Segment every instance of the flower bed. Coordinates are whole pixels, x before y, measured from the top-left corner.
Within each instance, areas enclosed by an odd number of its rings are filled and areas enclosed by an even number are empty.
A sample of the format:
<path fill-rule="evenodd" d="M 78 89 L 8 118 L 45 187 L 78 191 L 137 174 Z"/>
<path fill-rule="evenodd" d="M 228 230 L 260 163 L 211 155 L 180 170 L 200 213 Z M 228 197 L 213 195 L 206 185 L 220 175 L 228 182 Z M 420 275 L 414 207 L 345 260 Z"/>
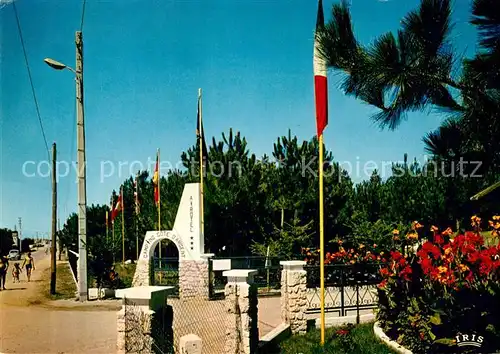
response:
<path fill-rule="evenodd" d="M 430 229 L 435 233 L 433 239 L 424 243 L 416 253 L 410 253 L 406 257 L 397 251 L 392 251 L 388 264 L 380 271 L 383 279 L 379 285 L 379 311 L 377 318 L 383 330 L 389 337 L 415 353 L 457 352 L 456 336 L 462 334 L 481 338 L 482 351 L 493 352 L 500 348 L 500 246 L 485 247 L 483 239 L 480 234 L 480 218 L 475 216 L 471 218 L 473 231 L 451 238 L 452 232 L 449 228 L 440 234 L 435 226 Z M 500 216 L 495 216 L 489 224 L 497 235 L 500 228 Z"/>

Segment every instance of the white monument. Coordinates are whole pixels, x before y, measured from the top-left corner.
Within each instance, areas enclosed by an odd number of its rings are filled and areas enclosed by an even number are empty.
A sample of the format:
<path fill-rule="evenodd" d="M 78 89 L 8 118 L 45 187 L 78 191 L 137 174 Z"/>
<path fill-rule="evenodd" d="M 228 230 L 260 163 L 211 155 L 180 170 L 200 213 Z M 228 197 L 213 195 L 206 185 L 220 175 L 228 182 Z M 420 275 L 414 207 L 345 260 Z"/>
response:
<path fill-rule="evenodd" d="M 144 240 L 133 280 L 133 286 L 146 286 L 150 285 L 151 273 L 150 262 L 154 254 L 154 250 L 160 241 L 167 239 L 173 242 L 176 246 L 179 252 L 179 290 L 181 298 L 190 297 L 209 297 L 209 259 L 214 254 L 204 254 L 204 238 L 201 232 L 200 201 L 200 183 L 186 183 L 184 188 L 174 224 L 173 230 L 157 231 L 148 231 Z"/>

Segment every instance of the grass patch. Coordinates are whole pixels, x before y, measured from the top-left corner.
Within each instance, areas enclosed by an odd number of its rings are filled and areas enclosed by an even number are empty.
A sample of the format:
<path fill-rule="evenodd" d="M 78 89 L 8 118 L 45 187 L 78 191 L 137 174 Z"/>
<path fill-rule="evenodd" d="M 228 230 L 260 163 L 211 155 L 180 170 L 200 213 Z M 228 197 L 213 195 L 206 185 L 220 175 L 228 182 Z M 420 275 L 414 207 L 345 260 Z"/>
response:
<path fill-rule="evenodd" d="M 127 288 L 132 286 L 133 277 L 135 273 L 136 265 L 135 263 L 127 264 L 116 263 L 115 266 L 115 270 L 118 274 L 118 276 L 120 280 L 120 287 Z"/>
<path fill-rule="evenodd" d="M 327 328 L 325 335 L 325 345 L 321 348 L 320 341 L 320 330 L 315 329 L 305 335 L 292 336 L 280 345 L 281 348 L 280 353 L 285 354 L 296 354 L 300 353 L 305 354 L 333 353 L 338 354 L 355 354 L 359 353 L 368 354 L 387 354 L 396 353 L 376 338 L 373 331 L 373 322 L 365 324 Z"/>
<path fill-rule="evenodd" d="M 62 262 L 57 264 L 56 271 L 56 294 L 51 296 L 50 291 L 50 282 L 51 272 L 50 268 L 45 271 L 42 278 L 41 291 L 47 300 L 75 299 L 75 294 L 77 290 L 73 277 L 71 273 L 70 267 L 68 262 Z"/>

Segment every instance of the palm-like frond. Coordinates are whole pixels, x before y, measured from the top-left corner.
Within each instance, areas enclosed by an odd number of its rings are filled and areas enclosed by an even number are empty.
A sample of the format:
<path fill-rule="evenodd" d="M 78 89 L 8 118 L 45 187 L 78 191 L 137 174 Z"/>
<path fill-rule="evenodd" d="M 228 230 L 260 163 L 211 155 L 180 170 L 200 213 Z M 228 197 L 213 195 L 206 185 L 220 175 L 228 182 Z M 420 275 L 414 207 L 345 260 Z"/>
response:
<path fill-rule="evenodd" d="M 378 37 L 371 46 L 364 48 L 355 38 L 348 5 L 344 2 L 334 5 L 332 9 L 332 19 L 319 36 L 320 50 L 330 67 L 342 71 L 347 75 L 341 86 L 345 93 L 359 98 L 372 105 L 378 107 L 381 111 L 372 117 L 380 126 L 395 129 L 404 118 L 406 113 L 423 109 L 428 103 L 450 109 L 460 108 L 447 88 L 453 64 L 453 53 L 447 39 L 450 29 L 450 0 L 422 0 L 420 8 L 409 13 L 402 22 L 404 26 L 395 37 L 391 32 Z"/>
<path fill-rule="evenodd" d="M 412 11 L 403 18 L 402 23 L 404 33 L 411 34 L 418 47 L 420 54 L 429 59 L 432 59 L 439 54 L 441 48 L 446 44 L 451 28 L 451 11 L 450 0 L 423 0 L 420 5 L 419 9 Z"/>
<path fill-rule="evenodd" d="M 435 156 L 448 160 L 460 155 L 460 151 L 463 139 L 461 130 L 459 124 L 454 120 L 447 120 L 443 125 L 436 130 L 427 134 L 423 139 L 425 146 L 425 151 Z"/>
<path fill-rule="evenodd" d="M 472 13 L 473 15 L 471 23 L 477 26 L 480 34 L 480 43 L 484 48 L 492 49 L 500 44 L 500 2 L 497 0 L 473 0 Z"/>

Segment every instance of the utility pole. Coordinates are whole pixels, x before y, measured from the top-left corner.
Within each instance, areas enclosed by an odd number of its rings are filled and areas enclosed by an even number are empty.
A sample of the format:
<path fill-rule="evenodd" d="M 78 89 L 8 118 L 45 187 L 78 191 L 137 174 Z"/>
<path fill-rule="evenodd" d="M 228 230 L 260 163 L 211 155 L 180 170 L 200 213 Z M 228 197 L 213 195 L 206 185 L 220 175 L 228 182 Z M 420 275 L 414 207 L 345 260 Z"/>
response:
<path fill-rule="evenodd" d="M 58 247 L 58 260 L 61 261 L 62 248 L 59 239 L 57 239 Z M 60 237 L 59 233 L 60 231 L 60 220 L 58 217 L 57 222 L 57 229 L 56 238 Z"/>
<path fill-rule="evenodd" d="M 78 230 L 78 246 L 79 250 L 78 269 L 78 284 L 79 298 L 80 302 L 87 301 L 88 294 L 87 283 L 87 261 L 86 238 L 87 228 L 86 209 L 87 205 L 86 194 L 86 169 L 85 146 L 84 112 L 83 65 L 83 46 L 82 31 L 77 31 L 75 35 L 76 53 L 76 94 L 77 116 L 77 155 L 78 177 Z"/>
<path fill-rule="evenodd" d="M 51 269 L 50 292 L 51 295 L 55 295 L 56 291 L 56 243 L 57 203 L 57 192 L 56 169 L 56 144 L 54 141 L 52 152 L 52 233 L 51 256 Z"/>
<path fill-rule="evenodd" d="M 18 240 L 19 244 L 19 250 L 20 254 L 22 251 L 22 247 L 21 249 L 22 243 L 21 239 L 22 235 L 22 218 L 20 217 L 18 218 L 19 232 Z"/>

